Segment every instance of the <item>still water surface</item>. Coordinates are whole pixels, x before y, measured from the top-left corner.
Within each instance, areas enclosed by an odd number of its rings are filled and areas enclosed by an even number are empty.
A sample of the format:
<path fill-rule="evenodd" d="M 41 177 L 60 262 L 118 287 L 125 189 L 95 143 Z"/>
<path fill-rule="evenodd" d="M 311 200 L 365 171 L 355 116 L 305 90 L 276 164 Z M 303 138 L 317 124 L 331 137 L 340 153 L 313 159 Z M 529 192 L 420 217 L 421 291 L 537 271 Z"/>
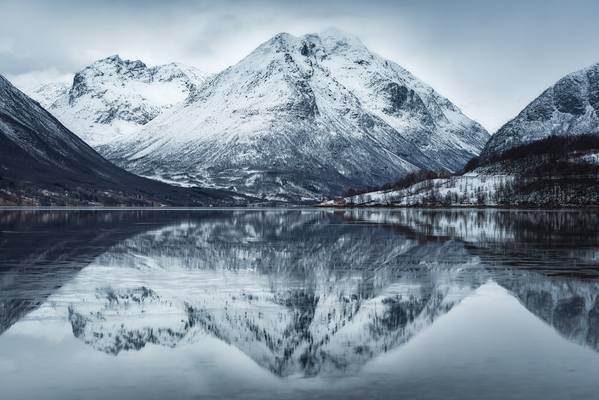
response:
<path fill-rule="evenodd" d="M 599 399 L 599 213 L 587 211 L 367 210 L 302 210 L 0 211 L 0 394 L 2 399 L 167 399 L 237 398 L 242 399 L 350 398 L 471 399 Z"/>

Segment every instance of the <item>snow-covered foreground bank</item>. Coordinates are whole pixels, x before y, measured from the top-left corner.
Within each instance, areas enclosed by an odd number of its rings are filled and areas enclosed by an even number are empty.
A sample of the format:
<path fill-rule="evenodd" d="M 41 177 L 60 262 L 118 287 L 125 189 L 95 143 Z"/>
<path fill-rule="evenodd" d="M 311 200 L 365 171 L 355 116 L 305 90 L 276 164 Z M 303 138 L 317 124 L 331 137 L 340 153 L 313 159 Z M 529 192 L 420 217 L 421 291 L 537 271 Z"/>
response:
<path fill-rule="evenodd" d="M 515 181 L 515 175 L 487 175 L 472 173 L 461 176 L 454 176 L 447 178 L 442 178 L 423 181 L 404 189 L 396 190 L 384 190 L 366 193 L 328 201 L 323 203 L 324 206 L 408 206 L 431 205 L 456 206 L 496 206 L 500 204 L 501 194 L 509 188 Z"/>

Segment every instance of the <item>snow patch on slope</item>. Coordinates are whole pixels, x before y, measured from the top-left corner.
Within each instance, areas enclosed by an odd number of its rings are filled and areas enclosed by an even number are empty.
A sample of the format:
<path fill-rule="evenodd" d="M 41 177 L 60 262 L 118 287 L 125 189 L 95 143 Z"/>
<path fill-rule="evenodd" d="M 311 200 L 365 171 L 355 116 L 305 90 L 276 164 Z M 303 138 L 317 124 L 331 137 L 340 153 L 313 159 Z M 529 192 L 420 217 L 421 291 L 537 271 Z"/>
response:
<path fill-rule="evenodd" d="M 498 206 L 496 193 L 512 184 L 517 178 L 513 175 L 496 175 L 469 173 L 464 175 L 423 181 L 399 190 L 385 190 L 370 192 L 335 200 L 329 200 L 321 204 L 325 206 L 347 205 L 360 206 L 414 206 L 430 204 L 434 205 L 459 206 Z"/>

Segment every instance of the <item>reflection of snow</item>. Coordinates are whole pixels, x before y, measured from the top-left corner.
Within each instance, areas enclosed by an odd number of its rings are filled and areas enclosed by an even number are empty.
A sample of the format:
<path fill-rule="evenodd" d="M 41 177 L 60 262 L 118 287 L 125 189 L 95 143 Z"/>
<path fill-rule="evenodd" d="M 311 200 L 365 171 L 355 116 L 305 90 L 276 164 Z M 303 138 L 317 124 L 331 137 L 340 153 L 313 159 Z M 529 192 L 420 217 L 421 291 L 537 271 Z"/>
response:
<path fill-rule="evenodd" d="M 599 355 L 590 349 L 596 328 L 597 282 L 542 274 L 509 266 L 496 266 L 488 272 L 483 270 L 495 253 L 506 259 L 512 250 L 525 248 L 538 266 L 548 263 L 543 247 L 548 231 L 552 245 L 563 244 L 551 258 L 566 264 L 580 254 L 596 248 L 596 222 L 588 212 L 546 213 L 524 211 L 346 210 L 341 212 L 306 210 L 214 213 L 143 233 L 112 247 L 45 301 L 0 336 L 0 382 L 5 398 L 186 398 L 392 398 L 399 393 L 408 398 L 436 398 L 440 392 L 450 398 L 479 399 L 481 393 L 493 393 L 503 399 L 541 396 L 546 399 L 594 398 Z M 43 276 L 52 282 L 52 270 Z M 589 235 L 577 236 L 591 227 Z"/>
<path fill-rule="evenodd" d="M 125 241 L 100 257 L 49 301 L 62 305 L 53 310 L 43 306 L 37 313 L 51 312 L 68 316 L 74 335 L 99 350 L 111 354 L 140 349 L 150 343 L 172 347 L 199 340 L 209 334 L 237 347 L 262 366 L 280 375 L 353 372 L 372 358 L 405 342 L 451 308 L 485 279 L 476 266 L 476 259 L 468 256 L 460 246 L 454 243 L 444 249 L 461 255 L 461 261 L 454 264 L 435 263 L 412 253 L 419 247 L 417 243 L 382 232 L 375 246 L 371 237 L 344 232 L 324 238 L 312 237 L 299 243 L 292 232 L 277 236 L 249 216 L 235 221 L 233 227 L 222 221 L 217 224 L 187 223 L 149 232 Z M 298 224 L 298 233 L 306 226 Z M 278 230 L 280 225 L 272 225 L 272 230 Z"/>

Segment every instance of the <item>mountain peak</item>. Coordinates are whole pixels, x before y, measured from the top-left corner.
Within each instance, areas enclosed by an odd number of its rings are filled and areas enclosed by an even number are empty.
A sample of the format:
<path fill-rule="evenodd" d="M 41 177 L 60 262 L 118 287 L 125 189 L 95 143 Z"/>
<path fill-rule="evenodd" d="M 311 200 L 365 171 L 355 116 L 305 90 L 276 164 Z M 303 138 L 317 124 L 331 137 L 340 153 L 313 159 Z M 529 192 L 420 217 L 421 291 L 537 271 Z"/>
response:
<path fill-rule="evenodd" d="M 565 75 L 530 103 L 513 119 L 500 128 L 487 144 L 481 155 L 481 159 L 488 159 L 515 147 L 544 139 L 550 136 L 568 136 L 586 134 L 599 134 L 599 62 L 583 69 Z"/>
<path fill-rule="evenodd" d="M 278 51 L 289 51 L 301 49 L 306 43 L 311 47 L 319 47 L 324 50 L 329 51 L 334 51 L 340 48 L 348 47 L 353 48 L 367 49 L 358 37 L 337 28 L 329 28 L 319 33 L 309 33 L 298 37 L 286 32 L 280 32 L 264 43 L 258 48 L 273 48 Z"/>
<path fill-rule="evenodd" d="M 137 131 L 140 127 L 171 107 L 184 101 L 206 80 L 207 74 L 192 67 L 177 63 L 155 66 L 148 66 L 140 60 L 127 60 L 116 54 L 95 61 L 75 74 L 71 87 L 58 86 L 54 85 L 33 91 L 33 95 L 37 100 L 46 104 L 54 115 L 70 129 L 76 132 L 90 144 L 96 146 Z"/>
<path fill-rule="evenodd" d="M 104 58 L 97 61 L 98 63 L 107 62 L 114 62 L 118 63 L 122 62 L 122 58 L 117 54 L 115 54 Z"/>
<path fill-rule="evenodd" d="M 272 37 L 261 45 L 255 50 L 260 51 L 267 51 L 273 48 L 276 52 L 283 51 L 287 51 L 292 48 L 298 43 L 299 39 L 291 34 L 286 32 L 280 32 Z"/>
<path fill-rule="evenodd" d="M 361 40 L 356 36 L 350 33 L 335 27 L 330 27 L 317 34 L 321 39 L 331 39 L 337 41 L 338 43 L 342 43 L 354 45 L 359 46 L 364 46 Z"/>
<path fill-rule="evenodd" d="M 118 53 L 96 61 L 85 69 L 103 69 L 107 67 L 111 69 L 118 73 L 122 73 L 128 71 L 136 71 L 143 70 L 147 68 L 146 64 L 139 60 L 130 60 L 121 58 Z"/>

